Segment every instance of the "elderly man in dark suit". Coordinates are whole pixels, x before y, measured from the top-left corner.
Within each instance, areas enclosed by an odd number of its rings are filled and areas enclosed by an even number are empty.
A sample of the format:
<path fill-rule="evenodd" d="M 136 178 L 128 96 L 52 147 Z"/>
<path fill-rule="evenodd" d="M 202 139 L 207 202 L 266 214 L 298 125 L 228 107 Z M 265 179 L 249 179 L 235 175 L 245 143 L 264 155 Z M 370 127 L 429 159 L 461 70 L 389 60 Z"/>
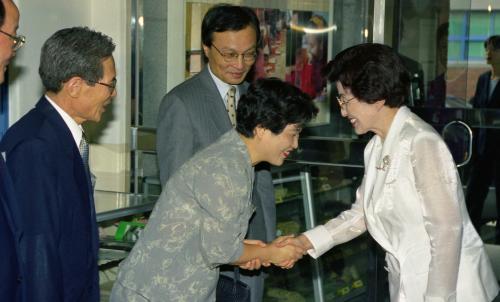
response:
<path fill-rule="evenodd" d="M 500 138 L 500 129 L 487 129 L 481 128 L 475 135 L 472 169 L 467 187 L 466 202 L 470 217 L 476 229 L 479 233 L 482 223 L 482 213 L 486 197 L 488 193 L 490 184 L 494 182 L 496 189 L 497 226 L 496 233 L 496 243 L 500 243 L 500 146 L 499 142 Z M 471 101 L 474 108 L 489 109 L 500 110 L 500 86 L 498 82 L 500 79 L 500 36 L 496 35 L 488 38 L 484 43 L 486 54 L 487 63 L 491 65 L 491 70 L 484 73 L 480 76 L 478 80 L 475 94 Z"/>
<path fill-rule="evenodd" d="M 21 277 L 18 257 L 18 242 L 21 235 L 18 226 L 18 219 L 13 215 L 16 213 L 17 203 L 15 199 L 14 189 L 4 161 L 4 157 L 0 155 L 0 301 L 21 301 L 20 291 Z M 10 0 L 0 0 L 0 83 L 4 83 L 4 71 L 17 50 L 24 44 L 25 38 L 16 34 L 19 21 L 19 12 L 17 6 Z"/>
<path fill-rule="evenodd" d="M 0 145 L 0 151 L 6 153 L 8 169 L 13 181 L 17 197 L 22 235 L 20 242 L 21 259 L 23 275 L 23 296 L 26 301 L 49 302 L 68 301 L 94 302 L 99 300 L 98 264 L 98 234 L 90 172 L 88 168 L 88 146 L 81 124 L 86 121 L 98 122 L 107 105 L 115 95 L 116 73 L 112 53 L 115 47 L 111 39 L 102 34 L 80 26 L 61 30 L 52 35 L 44 44 L 41 52 L 39 72 L 46 92 L 33 109 L 24 116 L 8 130 Z"/>
<path fill-rule="evenodd" d="M 238 99 L 246 90 L 248 85 L 244 80 L 255 61 L 258 41 L 260 37 L 259 22 L 253 10 L 246 7 L 227 5 L 216 5 L 207 12 L 202 23 L 202 40 L 204 53 L 208 60 L 207 66 L 197 75 L 176 87 L 165 96 L 160 107 L 157 130 L 157 148 L 161 182 L 163 186 L 172 175 L 189 159 L 197 152 L 211 144 L 235 125 L 235 111 Z M 268 166 L 256 168 L 253 198 L 252 202 L 256 208 L 256 213 L 251 219 L 247 238 L 272 242 L 276 232 L 276 213 L 273 186 Z M 252 288 L 252 301 L 261 301 L 263 292 L 263 277 L 261 271 L 251 272 L 242 271 L 242 280 Z"/>

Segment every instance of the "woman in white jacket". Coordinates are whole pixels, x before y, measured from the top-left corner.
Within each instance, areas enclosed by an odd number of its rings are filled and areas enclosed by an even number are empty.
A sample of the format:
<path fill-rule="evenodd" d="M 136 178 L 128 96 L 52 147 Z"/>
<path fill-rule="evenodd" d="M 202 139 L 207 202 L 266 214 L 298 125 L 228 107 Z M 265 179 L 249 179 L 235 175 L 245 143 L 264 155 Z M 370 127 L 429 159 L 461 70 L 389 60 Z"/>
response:
<path fill-rule="evenodd" d="M 334 246 L 350 240 L 367 231 L 386 251 L 386 268 L 389 273 L 390 301 L 427 302 L 488 302 L 493 300 L 498 292 L 498 284 L 480 238 L 471 223 L 465 207 L 462 187 L 456 167 L 447 147 L 437 132 L 403 105 L 409 91 L 410 82 L 408 74 L 398 56 L 390 47 L 378 44 L 362 44 L 343 50 L 328 66 L 328 79 L 336 84 L 342 116 L 349 119 L 357 134 L 371 132 L 375 134 L 366 147 L 364 153 L 365 174 L 352 207 L 326 223 L 310 230 L 286 242 L 303 245 L 312 257 L 318 257 Z"/>

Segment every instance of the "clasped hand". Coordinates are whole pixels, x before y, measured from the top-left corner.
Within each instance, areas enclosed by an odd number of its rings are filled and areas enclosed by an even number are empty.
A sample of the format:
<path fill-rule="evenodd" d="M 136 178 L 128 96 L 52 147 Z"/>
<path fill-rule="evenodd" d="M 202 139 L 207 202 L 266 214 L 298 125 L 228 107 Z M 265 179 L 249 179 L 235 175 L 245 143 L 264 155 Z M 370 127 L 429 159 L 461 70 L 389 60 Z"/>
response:
<path fill-rule="evenodd" d="M 292 235 L 278 237 L 270 243 L 267 244 L 259 240 L 244 240 L 244 243 L 264 247 L 270 249 L 270 256 L 269 261 L 262 261 L 258 258 L 253 259 L 243 264 L 239 265 L 240 268 L 250 270 L 260 269 L 262 266 L 267 267 L 272 264 L 285 269 L 289 269 L 293 267 L 295 263 L 307 253 L 307 249 Z"/>

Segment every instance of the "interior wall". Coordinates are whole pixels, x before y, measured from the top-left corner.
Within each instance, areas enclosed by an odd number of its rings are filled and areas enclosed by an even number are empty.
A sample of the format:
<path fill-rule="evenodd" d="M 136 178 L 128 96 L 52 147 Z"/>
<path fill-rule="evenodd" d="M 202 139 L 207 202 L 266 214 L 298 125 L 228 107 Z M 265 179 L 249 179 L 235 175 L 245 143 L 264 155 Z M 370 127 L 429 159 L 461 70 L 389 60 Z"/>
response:
<path fill-rule="evenodd" d="M 98 124 L 85 126 L 92 143 L 90 151 L 91 169 L 97 177 L 97 189 L 117 191 L 127 191 L 130 181 L 128 177 L 129 171 L 130 111 L 130 32 L 130 1 L 114 0 L 103 1 L 95 0 L 86 1 L 74 0 L 19 0 L 15 1 L 19 8 L 21 15 L 18 33 L 26 35 L 27 43 L 19 52 L 9 68 L 10 82 L 9 87 L 9 124 L 11 125 L 32 108 L 44 92 L 38 73 L 40 50 L 46 39 L 56 31 L 65 27 L 80 26 L 86 26 L 102 32 L 108 35 L 114 40 L 116 47 L 114 54 L 117 72 L 117 94 L 102 121 Z"/>
<path fill-rule="evenodd" d="M 85 2 L 82 6 L 82 1 L 76 0 L 65 0 L 67 1 L 53 0 L 36 1 L 30 0 L 19 0 L 14 2 L 16 2 L 21 14 L 18 33 L 25 35 L 27 40 L 25 46 L 17 53 L 16 57 L 9 66 L 9 124 L 11 125 L 33 107 L 43 93 L 43 89 L 38 74 L 38 70 L 40 51 L 42 44 L 52 33 L 61 28 L 78 25 L 90 25 L 90 5 Z"/>

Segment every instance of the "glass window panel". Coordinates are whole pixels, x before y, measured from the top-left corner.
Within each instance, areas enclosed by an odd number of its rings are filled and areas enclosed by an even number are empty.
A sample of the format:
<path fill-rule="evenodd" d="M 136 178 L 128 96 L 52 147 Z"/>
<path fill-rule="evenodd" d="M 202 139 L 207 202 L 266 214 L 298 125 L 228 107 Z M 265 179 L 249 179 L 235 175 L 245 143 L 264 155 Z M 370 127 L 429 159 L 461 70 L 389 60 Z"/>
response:
<path fill-rule="evenodd" d="M 310 205 L 315 221 L 319 224 L 323 224 L 351 206 L 355 199 L 357 188 L 360 184 L 364 171 L 362 167 L 344 167 L 332 165 L 304 165 L 289 162 L 281 167 L 273 168 L 274 173 L 277 214 L 277 230 L 279 235 L 297 234 L 307 230 L 306 222 L 310 212 L 305 211 L 304 206 L 305 202 Z M 322 300 L 315 297 L 313 283 L 303 281 L 313 278 L 315 274 L 313 265 L 306 261 L 301 261 L 290 270 L 282 270 L 278 268 L 271 268 L 271 272 L 265 283 L 266 290 L 263 301 L 278 301 L 280 296 L 288 296 L 290 301 L 369 301 L 369 286 L 375 286 L 370 258 L 371 238 L 366 234 L 356 239 L 338 246 L 321 256 L 321 265 L 319 269 L 323 286 Z M 309 187 L 305 185 L 306 177 L 303 173 L 307 171 L 310 177 Z M 382 293 L 387 296 L 387 289 L 381 289 Z M 344 156 L 342 151 L 338 156 Z"/>
<path fill-rule="evenodd" d="M 463 36 L 465 35 L 464 18 L 464 12 L 452 12 L 454 13 L 450 13 L 449 26 L 450 24 L 449 31 L 450 36 Z"/>
<path fill-rule="evenodd" d="M 470 19 L 470 36 L 480 36 L 480 37 L 489 35 L 490 31 L 490 22 L 489 13 L 485 12 L 471 12 Z"/>
<path fill-rule="evenodd" d="M 484 49 L 483 42 L 481 41 L 470 41 L 468 51 L 469 59 L 474 60 L 478 60 L 483 58 L 484 56 Z"/>
<path fill-rule="evenodd" d="M 497 35 L 500 34 L 500 11 L 496 12 L 495 12 L 493 16 L 494 28 L 494 32 L 492 33 Z"/>
<path fill-rule="evenodd" d="M 457 60 L 461 59 L 461 52 L 462 42 L 452 41 L 448 43 L 448 58 L 451 60 Z"/>
<path fill-rule="evenodd" d="M 399 52 L 412 58 L 422 65 L 426 82 L 426 99 L 420 103 L 416 102 L 410 103 L 414 111 L 438 130 L 442 129 L 445 123 L 454 120 L 460 120 L 470 125 L 476 132 L 480 129 L 498 127 L 498 120 L 492 116 L 500 114 L 500 110 L 489 108 L 476 108 L 472 110 L 470 101 L 475 93 L 479 76 L 491 68 L 486 64 L 483 43 L 488 36 L 500 34 L 500 18 L 499 1 L 449 0 L 428 0 L 416 1 L 396 0 L 400 14 L 397 22 L 386 18 L 385 23 L 387 29 L 393 27 L 393 37 L 399 37 L 403 24 L 407 36 L 412 36 L 411 40 L 393 41 Z M 482 216 L 482 221 L 491 221 L 496 219 L 487 208 L 495 206 L 495 194 L 488 194 L 485 202 L 486 206 Z M 488 224 L 482 227 L 480 234 L 484 241 L 490 243 L 496 240 L 495 228 Z M 446 49 L 446 45 L 439 40 L 440 35 L 447 32 L 440 27 L 449 23 L 448 33 L 447 61 L 443 59 L 441 50 Z M 472 161 L 460 171 L 465 186 L 474 164 Z M 476 148 L 472 148 L 472 156 L 475 156 Z M 475 190 L 470 187 L 466 190 Z"/>

